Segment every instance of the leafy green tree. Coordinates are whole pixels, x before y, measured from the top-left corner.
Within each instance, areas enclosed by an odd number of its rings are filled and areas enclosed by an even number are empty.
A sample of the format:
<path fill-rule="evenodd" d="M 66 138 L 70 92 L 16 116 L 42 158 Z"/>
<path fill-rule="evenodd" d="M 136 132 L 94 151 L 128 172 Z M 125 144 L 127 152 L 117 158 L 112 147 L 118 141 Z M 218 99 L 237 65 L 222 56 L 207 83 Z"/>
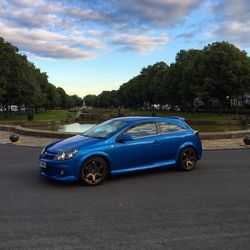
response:
<path fill-rule="evenodd" d="M 47 98 L 48 100 L 47 109 L 54 109 L 59 106 L 60 98 L 60 97 L 55 86 L 53 84 L 49 83 L 48 86 Z"/>
<path fill-rule="evenodd" d="M 83 102 L 82 98 L 78 97 L 80 96 L 74 95 L 72 95 L 70 96 L 69 97 L 70 106 L 71 108 L 76 107 L 82 107 Z"/>
<path fill-rule="evenodd" d="M 143 105 L 145 98 L 145 90 L 143 87 L 143 80 L 141 75 L 140 75 L 133 78 L 126 83 L 125 83 L 121 86 L 120 87 L 118 91 L 119 99 L 119 103 L 125 107 L 131 107 L 135 108 L 139 107 Z"/>
<path fill-rule="evenodd" d="M 205 68 L 206 68 L 205 72 L 203 76 L 204 79 L 202 88 L 204 93 L 208 93 L 206 94 L 210 97 L 217 98 L 219 102 L 219 113 L 222 114 L 223 104 L 227 98 L 239 95 L 246 87 L 246 79 L 248 79 L 248 74 L 246 71 L 246 67 L 249 67 L 246 53 L 237 48 L 233 45 L 226 42 L 217 42 L 207 45 L 202 51 L 204 54 Z"/>
<path fill-rule="evenodd" d="M 59 88 L 58 86 L 57 91 L 59 98 L 59 107 L 62 109 L 67 109 L 65 108 L 69 107 L 69 98 L 70 98 L 66 93 L 64 89 L 60 87 Z"/>
<path fill-rule="evenodd" d="M 16 75 L 18 68 L 18 48 L 17 48 L 13 46 L 9 43 L 4 41 L 4 39 L 0 37 L 0 91 L 0 100 L 6 111 L 5 114 L 6 118 L 9 110 L 9 106 L 17 96 L 18 80 L 17 78 L 16 80 Z"/>
<path fill-rule="evenodd" d="M 48 77 L 46 73 L 40 71 L 40 69 L 36 68 L 34 64 L 28 61 L 26 56 L 18 53 L 20 51 L 16 47 L 5 41 L 0 36 L 0 105 L 5 107 L 7 117 L 10 105 L 18 105 L 20 106 L 25 105 L 27 111 L 30 112 L 37 111 L 41 109 L 48 109 L 63 108 L 63 109 L 82 105 L 82 99 L 76 95 L 69 97 L 62 88 L 56 88 L 55 86 L 48 82 Z"/>
<path fill-rule="evenodd" d="M 84 98 L 84 101 L 87 106 L 96 107 L 97 100 L 97 96 L 95 95 L 94 95 L 88 94 L 90 95 L 86 95 Z"/>
<path fill-rule="evenodd" d="M 38 108 L 36 107 L 39 106 L 40 96 L 40 89 L 38 84 L 37 84 L 35 72 L 36 72 L 36 68 L 35 68 L 34 64 L 31 63 L 27 61 L 26 57 L 23 57 L 22 65 L 18 73 L 22 75 L 19 78 L 19 85 L 18 83 L 19 88 L 17 92 L 18 96 L 15 103 L 19 105 L 23 105 L 24 104 L 26 108 L 29 113 L 33 113 L 33 110 Z"/>
<path fill-rule="evenodd" d="M 163 62 L 159 62 L 149 66 L 147 68 L 143 68 L 140 73 L 141 79 L 143 79 L 142 82 L 142 92 L 143 94 L 142 99 L 146 102 L 151 103 L 149 104 L 158 103 L 164 103 L 164 96 L 161 91 L 163 90 L 162 85 L 163 87 L 163 82 L 166 77 L 168 73 L 169 68 L 167 64 Z"/>
<path fill-rule="evenodd" d="M 173 86 L 177 86 L 176 88 L 177 94 L 176 98 L 180 97 L 179 98 L 179 104 L 187 108 L 192 112 L 194 111 L 194 101 L 199 95 L 199 89 L 201 84 L 202 78 L 201 74 L 202 70 L 201 71 L 203 60 L 203 54 L 198 50 L 190 50 L 186 51 L 184 50 L 179 51 L 177 54 L 175 63 L 171 65 L 171 81 Z"/>
<path fill-rule="evenodd" d="M 119 102 L 118 99 L 118 95 L 116 90 L 111 90 L 113 91 L 104 91 L 98 96 L 97 101 L 98 106 L 103 107 L 109 108 L 112 107 L 117 107 Z"/>

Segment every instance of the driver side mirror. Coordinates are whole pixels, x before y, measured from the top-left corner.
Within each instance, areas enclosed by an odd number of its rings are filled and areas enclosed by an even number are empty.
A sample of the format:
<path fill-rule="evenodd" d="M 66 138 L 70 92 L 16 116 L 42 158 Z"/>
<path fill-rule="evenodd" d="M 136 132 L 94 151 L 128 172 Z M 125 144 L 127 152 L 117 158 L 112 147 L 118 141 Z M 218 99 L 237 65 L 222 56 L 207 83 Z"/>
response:
<path fill-rule="evenodd" d="M 130 133 L 126 133 L 122 135 L 118 138 L 117 137 L 117 142 L 122 143 L 124 142 L 133 140 L 133 138 L 131 134 Z"/>

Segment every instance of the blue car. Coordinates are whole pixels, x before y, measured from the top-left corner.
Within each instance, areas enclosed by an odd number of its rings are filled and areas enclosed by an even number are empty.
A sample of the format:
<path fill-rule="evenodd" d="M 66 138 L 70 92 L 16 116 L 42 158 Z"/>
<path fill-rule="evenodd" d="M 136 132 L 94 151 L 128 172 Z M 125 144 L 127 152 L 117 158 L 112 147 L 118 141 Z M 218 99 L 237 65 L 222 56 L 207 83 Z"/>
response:
<path fill-rule="evenodd" d="M 167 166 L 176 166 L 180 169 L 186 171 L 192 170 L 196 165 L 197 161 L 201 159 L 202 153 L 202 147 L 198 132 L 193 130 L 182 118 L 174 117 L 163 118 L 159 117 L 123 117 L 111 119 L 94 127 L 83 133 L 64 140 L 58 141 L 48 145 L 44 148 L 40 156 L 39 170 L 41 175 L 55 180 L 70 181 L 74 181 L 79 180 L 83 183 L 89 185 L 96 185 L 104 181 L 108 175 L 115 175 L 134 171 Z"/>

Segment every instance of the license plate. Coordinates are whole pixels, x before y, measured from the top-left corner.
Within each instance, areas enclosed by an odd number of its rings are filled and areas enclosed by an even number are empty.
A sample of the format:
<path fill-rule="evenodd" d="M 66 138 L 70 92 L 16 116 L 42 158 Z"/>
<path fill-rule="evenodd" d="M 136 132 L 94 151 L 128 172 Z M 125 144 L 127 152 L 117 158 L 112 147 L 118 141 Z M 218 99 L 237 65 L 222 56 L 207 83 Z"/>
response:
<path fill-rule="evenodd" d="M 42 168 L 46 169 L 46 162 L 44 162 L 40 161 L 39 166 Z"/>

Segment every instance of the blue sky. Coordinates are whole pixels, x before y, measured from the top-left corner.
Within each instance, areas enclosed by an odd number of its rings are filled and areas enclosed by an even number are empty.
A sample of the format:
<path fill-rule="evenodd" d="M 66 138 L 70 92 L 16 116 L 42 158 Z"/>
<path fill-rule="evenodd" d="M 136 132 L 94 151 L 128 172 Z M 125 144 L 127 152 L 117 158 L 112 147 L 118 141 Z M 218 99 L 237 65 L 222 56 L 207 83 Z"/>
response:
<path fill-rule="evenodd" d="M 98 94 L 105 90 L 118 89 L 120 85 L 139 73 L 142 68 L 160 61 L 164 61 L 169 64 L 174 62 L 176 53 L 181 49 L 202 48 L 209 43 L 216 41 L 227 41 L 249 52 L 250 46 L 250 1 L 246 0 L 203 0 L 116 0 L 0 0 L 0 36 L 15 45 L 39 68 L 48 74 L 50 83 L 64 88 L 68 94 L 77 94 L 82 97 L 88 94 Z"/>

